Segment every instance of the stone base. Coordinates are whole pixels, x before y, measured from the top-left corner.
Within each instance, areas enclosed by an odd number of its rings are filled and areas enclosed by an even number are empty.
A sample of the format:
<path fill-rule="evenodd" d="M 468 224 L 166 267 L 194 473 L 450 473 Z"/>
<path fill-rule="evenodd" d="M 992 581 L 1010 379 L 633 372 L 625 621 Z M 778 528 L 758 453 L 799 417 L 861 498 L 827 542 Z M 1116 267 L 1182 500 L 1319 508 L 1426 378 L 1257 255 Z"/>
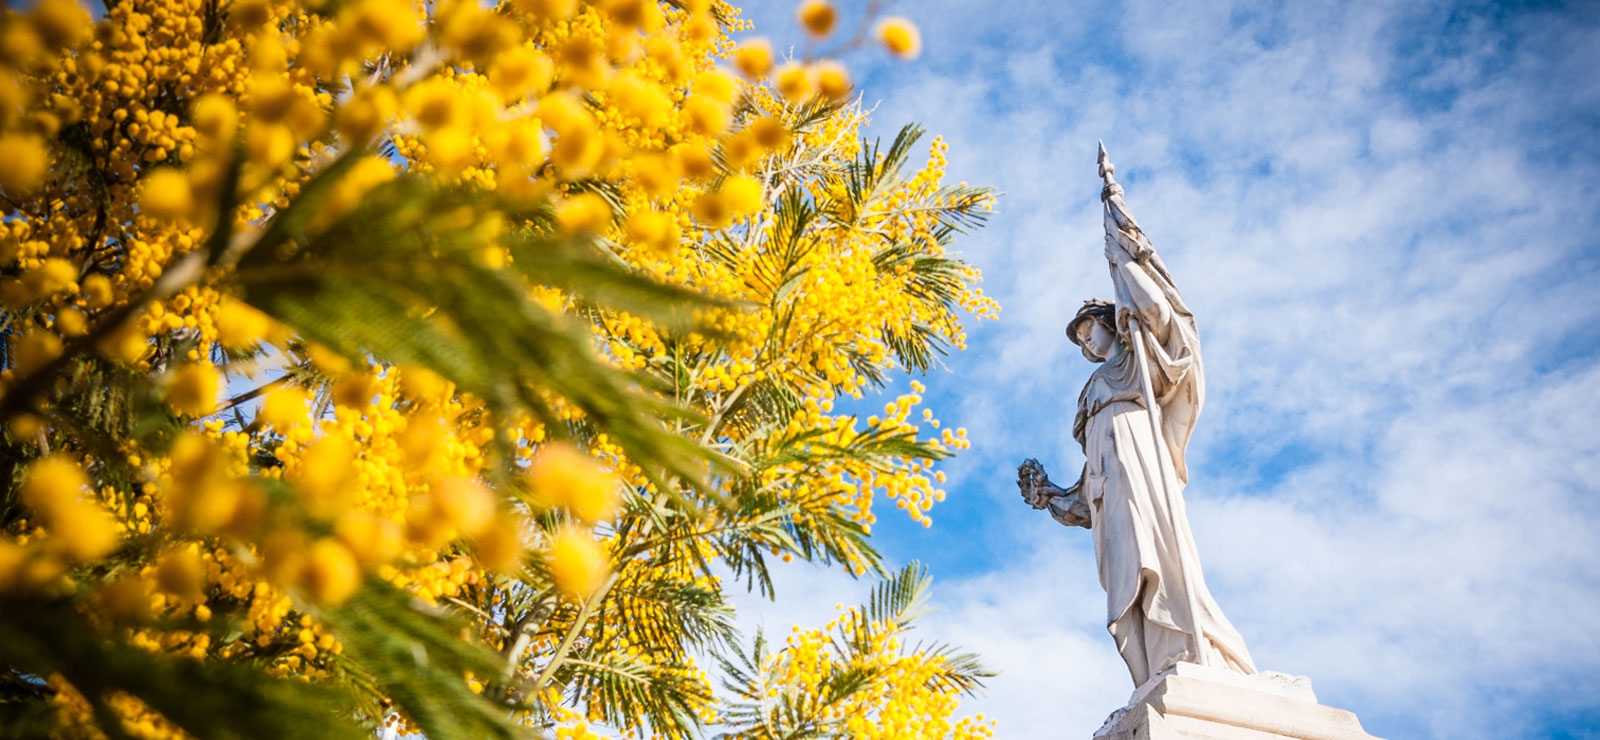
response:
<path fill-rule="evenodd" d="M 1363 730 L 1355 713 L 1318 704 L 1309 679 L 1271 671 L 1250 675 L 1183 662 L 1152 679 L 1136 691 L 1127 706 L 1114 712 L 1094 736 L 1094 740 L 1377 740 Z"/>

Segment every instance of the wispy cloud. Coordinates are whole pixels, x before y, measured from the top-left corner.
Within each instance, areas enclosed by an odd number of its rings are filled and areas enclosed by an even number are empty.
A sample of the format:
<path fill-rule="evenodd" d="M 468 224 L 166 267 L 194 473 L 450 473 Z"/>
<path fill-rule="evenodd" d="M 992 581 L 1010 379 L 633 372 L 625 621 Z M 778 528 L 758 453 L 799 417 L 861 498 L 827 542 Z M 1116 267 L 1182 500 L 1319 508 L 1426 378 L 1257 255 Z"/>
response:
<path fill-rule="evenodd" d="M 1070 478 L 1082 458 L 1067 432 L 1077 392 L 1089 370 L 1060 330 L 1081 299 L 1105 292 L 1093 142 L 1107 141 L 1135 213 L 1168 262 L 1200 320 L 1211 387 L 1192 451 L 1191 512 L 1211 584 L 1263 667 L 1312 676 L 1324 700 L 1357 711 L 1372 732 L 1393 737 L 1593 737 L 1600 711 L 1600 423 L 1600 138 L 1600 12 L 1591 6 L 1516 11 L 1491 4 L 1045 2 L 996 4 L 950 0 L 901 7 L 923 25 L 928 52 L 916 64 L 859 63 L 882 130 L 916 119 L 951 141 L 951 176 L 1005 190 L 994 224 L 962 244 L 1006 309 L 1000 324 L 975 327 L 970 349 L 928 382 L 936 409 L 970 428 L 976 448 L 952 465 L 951 496 L 928 535 L 884 527 L 893 557 L 934 561 L 940 611 L 925 627 L 938 637 L 982 650 L 1004 673 L 980 705 L 1002 721 L 1002 737 L 1087 736 L 1131 688 L 1101 624 L 1103 606 L 1086 537 L 1025 510 L 1008 481 L 1019 458 L 1039 455 L 1058 478 Z M 815 574 L 760 617 L 773 625 L 833 604 L 835 579 Z"/>

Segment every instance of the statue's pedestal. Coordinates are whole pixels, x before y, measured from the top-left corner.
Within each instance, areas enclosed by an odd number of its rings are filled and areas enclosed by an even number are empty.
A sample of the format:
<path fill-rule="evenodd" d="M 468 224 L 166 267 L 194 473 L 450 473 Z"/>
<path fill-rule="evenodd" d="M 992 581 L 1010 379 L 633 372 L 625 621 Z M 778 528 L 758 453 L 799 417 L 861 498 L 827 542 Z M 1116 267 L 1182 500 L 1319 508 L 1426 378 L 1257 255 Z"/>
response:
<path fill-rule="evenodd" d="M 1112 713 L 1093 740 L 1377 740 L 1363 730 L 1355 713 L 1318 704 L 1308 678 L 1273 672 L 1248 675 L 1182 662 L 1138 688 L 1127 706 Z"/>

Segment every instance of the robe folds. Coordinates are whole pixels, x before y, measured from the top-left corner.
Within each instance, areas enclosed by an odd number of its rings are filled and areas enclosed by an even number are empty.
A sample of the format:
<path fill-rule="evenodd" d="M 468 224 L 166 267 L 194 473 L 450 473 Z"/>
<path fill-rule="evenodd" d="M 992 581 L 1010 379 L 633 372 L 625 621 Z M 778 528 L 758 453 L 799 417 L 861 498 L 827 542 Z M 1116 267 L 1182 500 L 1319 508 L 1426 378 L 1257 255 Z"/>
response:
<path fill-rule="evenodd" d="M 1087 456 L 1079 494 L 1088 505 L 1100 580 L 1107 593 L 1107 624 L 1137 686 L 1179 661 L 1202 662 L 1244 673 L 1256 672 L 1243 640 L 1207 590 L 1184 506 L 1183 490 L 1188 478 L 1184 452 L 1203 401 L 1204 384 L 1197 327 L 1163 266 L 1145 242 L 1138 258 L 1112 270 L 1117 296 L 1117 335 L 1125 351 L 1097 368 L 1081 393 L 1073 432 Z M 1140 375 L 1147 371 L 1158 408 L 1153 426 Z M 1195 655 L 1192 636 L 1196 619 L 1205 638 L 1204 658 Z M 1134 343 L 1141 343 L 1147 367 L 1141 369 Z M 1139 270 L 1150 280 L 1130 280 L 1125 271 Z"/>

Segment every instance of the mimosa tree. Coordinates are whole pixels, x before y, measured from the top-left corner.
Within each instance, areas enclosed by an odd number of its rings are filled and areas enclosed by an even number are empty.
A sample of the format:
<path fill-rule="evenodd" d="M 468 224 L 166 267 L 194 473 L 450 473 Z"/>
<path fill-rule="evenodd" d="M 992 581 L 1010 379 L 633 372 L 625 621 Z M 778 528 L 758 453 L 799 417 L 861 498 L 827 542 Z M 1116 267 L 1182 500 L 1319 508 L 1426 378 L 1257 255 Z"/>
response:
<path fill-rule="evenodd" d="M 956 235 L 986 218 L 988 191 L 945 184 L 942 142 L 912 171 L 920 130 L 908 126 L 887 147 L 861 139 L 866 118 L 843 65 L 820 58 L 776 62 L 765 44 L 729 40 L 746 26 L 722 0 L 510 0 L 505 2 L 118 0 L 96 19 L 72 0 L 43 0 L 0 25 L 0 383 L 0 723 L 16 734 L 97 737 L 367 737 L 387 724 L 435 737 L 589 736 L 592 725 L 668 737 L 987 737 L 985 722 L 953 719 L 959 697 L 987 675 L 970 656 L 904 644 L 927 580 L 912 568 L 886 579 L 872 605 L 842 614 L 831 653 L 815 631 L 778 653 L 739 644 L 726 590 L 752 587 L 770 595 L 769 557 L 888 576 L 868 536 L 883 497 L 925 526 L 944 479 L 935 464 L 967 444 L 923 407 L 919 382 L 867 420 L 833 406 L 880 393 L 898 371 L 925 372 L 964 341 L 963 316 L 993 317 L 975 270 L 948 251 Z M 873 31 L 891 53 L 915 54 L 915 28 L 886 18 Z M 798 11 L 807 33 L 831 35 L 837 11 L 813 0 Z"/>

